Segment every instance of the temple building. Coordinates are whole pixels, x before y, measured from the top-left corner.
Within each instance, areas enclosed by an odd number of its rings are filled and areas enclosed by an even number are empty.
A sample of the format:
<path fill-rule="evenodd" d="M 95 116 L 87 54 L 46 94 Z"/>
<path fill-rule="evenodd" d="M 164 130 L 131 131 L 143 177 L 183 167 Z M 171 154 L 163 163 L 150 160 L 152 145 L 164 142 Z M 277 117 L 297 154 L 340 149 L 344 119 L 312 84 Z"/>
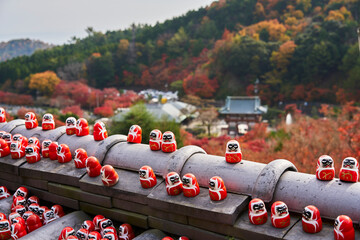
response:
<path fill-rule="evenodd" d="M 219 110 L 220 116 L 224 117 L 225 121 L 228 126 L 227 130 L 229 135 L 241 135 L 245 133 L 243 131 L 244 125 L 250 126 L 261 121 L 262 119 L 262 114 L 267 113 L 267 106 L 261 106 L 261 99 L 257 96 L 228 96 L 226 99 L 225 106 Z"/>

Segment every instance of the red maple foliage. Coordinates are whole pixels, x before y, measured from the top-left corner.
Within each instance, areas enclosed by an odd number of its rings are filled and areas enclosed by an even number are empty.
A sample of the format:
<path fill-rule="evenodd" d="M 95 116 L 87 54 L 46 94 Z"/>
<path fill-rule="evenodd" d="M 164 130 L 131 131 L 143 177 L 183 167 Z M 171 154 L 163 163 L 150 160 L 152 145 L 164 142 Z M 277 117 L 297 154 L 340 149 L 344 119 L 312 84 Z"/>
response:
<path fill-rule="evenodd" d="M 32 96 L 30 95 L 23 94 L 19 94 L 8 92 L 0 91 L 0 98 L 2 103 L 12 105 L 25 105 L 30 106 L 28 105 L 32 106 L 34 101 Z"/>
<path fill-rule="evenodd" d="M 69 113 L 77 115 L 79 117 L 83 117 L 83 111 L 80 106 L 81 105 L 72 105 L 74 106 L 69 106 L 64 108 L 63 110 L 62 108 L 62 113 L 65 114 Z"/>
<path fill-rule="evenodd" d="M 110 117 L 114 115 L 114 112 L 112 108 L 108 106 L 101 106 L 103 107 L 98 107 L 94 109 L 94 114 L 99 115 L 103 117 Z"/>
<path fill-rule="evenodd" d="M 300 172 L 315 173 L 317 159 L 324 154 L 329 155 L 334 159 L 336 171 L 340 168 L 343 159 L 350 156 L 360 159 L 360 108 L 351 103 L 343 105 L 340 112 L 326 105 L 322 106 L 320 112 L 326 116 L 322 118 L 315 119 L 302 114 L 295 110 L 294 123 L 290 125 L 286 125 L 284 121 L 276 127 L 275 131 L 270 132 L 267 127 L 266 123 L 256 124 L 246 135 L 235 138 L 240 143 L 244 159 L 258 162 L 267 163 L 276 159 L 286 159 L 292 162 Z M 185 145 L 196 145 L 201 147 L 209 154 L 224 156 L 226 144 L 230 137 L 226 136 L 198 139 L 183 130 L 182 133 Z"/>
<path fill-rule="evenodd" d="M 189 74 L 184 80 L 183 83 L 183 87 L 186 94 L 191 95 L 196 95 L 205 98 L 212 98 L 215 93 L 218 87 L 218 83 L 216 79 L 209 79 L 207 72 L 201 69 L 197 69 L 194 73 Z"/>

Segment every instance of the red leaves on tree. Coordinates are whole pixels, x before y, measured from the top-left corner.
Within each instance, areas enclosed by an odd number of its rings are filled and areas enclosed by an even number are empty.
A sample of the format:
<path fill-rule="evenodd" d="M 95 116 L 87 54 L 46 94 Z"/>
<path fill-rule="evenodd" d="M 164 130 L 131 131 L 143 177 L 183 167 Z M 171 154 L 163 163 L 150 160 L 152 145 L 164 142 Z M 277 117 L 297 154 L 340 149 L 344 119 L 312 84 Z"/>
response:
<path fill-rule="evenodd" d="M 74 106 L 69 106 L 64 108 L 63 110 L 62 108 L 62 113 L 64 114 L 71 113 L 77 115 L 79 117 L 83 117 L 83 111 L 80 106 L 81 105 L 72 105 Z"/>
<path fill-rule="evenodd" d="M 94 114 L 99 115 L 103 117 L 110 117 L 114 115 L 113 109 L 109 106 L 101 106 L 103 107 L 98 107 L 94 109 Z"/>
<path fill-rule="evenodd" d="M 206 71 L 205 71 L 198 69 L 193 73 L 189 74 L 184 80 L 183 83 L 183 87 L 186 94 L 191 95 L 196 95 L 205 98 L 209 98 L 213 97 L 213 96 L 216 91 L 218 87 L 218 83 L 216 79 L 209 79 L 207 75 Z"/>
<path fill-rule="evenodd" d="M 19 94 L 8 92 L 0 91 L 0 98 L 2 103 L 12 105 L 33 105 L 33 98 L 31 95 Z"/>

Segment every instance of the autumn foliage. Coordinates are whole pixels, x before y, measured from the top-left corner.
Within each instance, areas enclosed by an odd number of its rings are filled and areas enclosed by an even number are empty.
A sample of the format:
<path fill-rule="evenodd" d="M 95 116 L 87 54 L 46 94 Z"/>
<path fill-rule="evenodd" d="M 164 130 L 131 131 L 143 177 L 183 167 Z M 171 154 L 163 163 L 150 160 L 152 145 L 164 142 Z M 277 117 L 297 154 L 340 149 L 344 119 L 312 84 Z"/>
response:
<path fill-rule="evenodd" d="M 103 107 L 98 107 L 94 109 L 94 114 L 99 115 L 103 117 L 110 117 L 114 115 L 114 113 L 112 107 L 108 106 L 101 106 Z"/>
<path fill-rule="evenodd" d="M 291 125 L 287 125 L 283 122 L 272 132 L 267 131 L 267 124 L 263 123 L 258 124 L 245 135 L 236 139 L 240 142 L 244 159 L 258 162 L 267 163 L 276 159 L 286 159 L 292 162 L 300 172 L 314 173 L 316 168 L 316 164 L 318 157 L 325 154 L 331 156 L 334 160 L 337 171 L 341 167 L 341 163 L 343 159 L 350 156 L 360 159 L 360 107 L 356 107 L 351 102 L 342 107 L 340 112 L 337 110 L 327 105 L 322 105 L 321 112 L 324 116 L 323 118 L 315 119 L 299 113 L 295 105 L 294 113 L 294 123 Z M 226 144 L 231 138 L 228 135 L 214 138 L 206 138 L 198 139 L 189 133 L 184 131 L 183 132 L 184 145 L 190 145 L 191 144 L 200 146 L 209 154 L 224 156 Z M 294 106 L 289 106 L 289 108 L 293 108 Z"/>
<path fill-rule="evenodd" d="M 360 101 L 359 85 L 360 64 L 356 28 L 358 24 L 358 0 L 326 0 L 322 1 L 300 0 L 222 0 L 213 2 L 207 7 L 155 25 L 135 25 L 127 29 L 102 33 L 89 28 L 88 36 L 82 39 L 72 38 L 71 43 L 44 51 L 39 51 L 30 56 L 16 58 L 0 63 L 0 90 L 23 94 L 30 94 L 40 103 L 61 108 L 80 104 L 82 108 L 110 107 L 114 110 L 119 107 L 131 105 L 128 101 L 117 104 L 117 100 L 107 98 L 104 89 L 128 89 L 151 88 L 166 91 L 178 91 L 179 95 L 192 94 L 204 98 L 224 99 L 228 95 L 252 95 L 255 79 L 259 80 L 257 95 L 268 105 L 275 106 L 281 102 L 296 100 L 325 102 L 333 104 L 343 103 L 349 100 Z M 57 74 L 63 80 L 67 80 L 72 82 L 59 81 Z"/>
<path fill-rule="evenodd" d="M 19 94 L 8 92 L 0 91 L 0 102 L 5 104 L 16 105 L 33 105 L 33 97 L 30 95 L 23 94 Z"/>
<path fill-rule="evenodd" d="M 142 98 L 133 91 L 127 91 L 122 94 L 115 88 L 105 88 L 102 90 L 93 88 L 88 85 L 83 81 L 61 81 L 56 87 L 57 89 L 52 96 L 50 100 L 50 106 L 61 108 L 63 113 L 71 112 L 79 116 L 83 115 L 82 109 L 95 109 L 94 113 L 99 115 L 108 117 L 113 115 L 115 110 L 118 108 L 124 108 L 129 107 L 135 102 Z"/>
<path fill-rule="evenodd" d="M 80 106 L 81 105 L 72 105 L 74 106 L 69 106 L 62 109 L 62 113 L 65 114 L 74 114 L 79 117 L 83 117 L 83 111 Z"/>
<path fill-rule="evenodd" d="M 29 78 L 29 89 L 33 89 L 38 91 L 44 95 L 51 96 L 51 95 L 54 91 L 56 86 L 60 81 L 60 80 L 56 74 L 52 71 L 46 71 L 41 73 L 31 74 Z"/>
<path fill-rule="evenodd" d="M 184 90 L 187 95 L 195 95 L 204 98 L 209 98 L 213 97 L 218 87 L 218 84 L 216 79 L 209 79 L 208 74 L 204 71 L 200 69 L 196 69 L 196 71 L 195 72 L 190 74 L 185 78 L 183 82 L 183 86 Z"/>

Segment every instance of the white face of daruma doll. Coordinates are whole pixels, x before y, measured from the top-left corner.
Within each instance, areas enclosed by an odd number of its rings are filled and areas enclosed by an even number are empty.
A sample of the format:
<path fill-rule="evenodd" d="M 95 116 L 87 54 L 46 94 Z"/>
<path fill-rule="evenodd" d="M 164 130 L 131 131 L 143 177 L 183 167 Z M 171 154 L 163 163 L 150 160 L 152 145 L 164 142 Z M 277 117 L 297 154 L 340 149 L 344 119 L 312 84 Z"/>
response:
<path fill-rule="evenodd" d="M 227 143 L 226 152 L 227 153 L 240 153 L 241 151 L 239 142 L 238 142 L 235 140 L 231 140 Z"/>

